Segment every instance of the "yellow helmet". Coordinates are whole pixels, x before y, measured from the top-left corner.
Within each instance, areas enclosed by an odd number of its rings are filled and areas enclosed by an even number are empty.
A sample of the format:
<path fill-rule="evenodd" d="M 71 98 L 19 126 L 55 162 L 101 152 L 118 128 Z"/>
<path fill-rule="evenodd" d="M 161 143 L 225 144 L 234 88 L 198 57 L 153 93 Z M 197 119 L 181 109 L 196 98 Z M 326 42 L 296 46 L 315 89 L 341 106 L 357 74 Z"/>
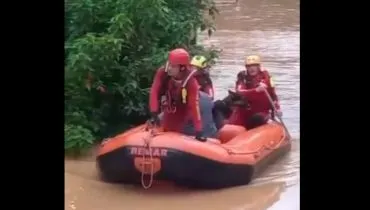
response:
<path fill-rule="evenodd" d="M 248 65 L 261 64 L 261 61 L 259 56 L 255 55 L 250 55 L 252 56 L 247 56 L 245 60 L 245 65 Z"/>
<path fill-rule="evenodd" d="M 205 56 L 196 55 L 198 56 L 194 56 L 191 61 L 191 65 L 198 67 L 202 69 L 206 67 L 207 67 L 207 60 Z"/>

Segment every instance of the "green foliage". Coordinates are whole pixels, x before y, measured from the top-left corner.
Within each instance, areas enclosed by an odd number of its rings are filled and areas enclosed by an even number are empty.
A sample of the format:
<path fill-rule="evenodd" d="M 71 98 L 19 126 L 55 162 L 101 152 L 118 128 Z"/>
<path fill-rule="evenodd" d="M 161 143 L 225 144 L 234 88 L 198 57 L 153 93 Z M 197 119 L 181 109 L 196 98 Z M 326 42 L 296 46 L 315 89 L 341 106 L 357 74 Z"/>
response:
<path fill-rule="evenodd" d="M 78 155 L 84 152 L 92 146 L 94 140 L 94 136 L 92 135 L 91 131 L 79 125 L 72 125 L 66 124 L 64 130 L 65 128 L 65 142 L 64 140 L 65 145 L 65 149 L 66 153 L 73 155 Z"/>
<path fill-rule="evenodd" d="M 195 43 L 197 29 L 208 30 L 209 36 L 214 29 L 213 25 L 214 15 L 218 12 L 212 0 L 73 0 L 66 0 L 65 5 L 65 52 L 66 56 L 65 73 L 65 150 L 78 150 L 92 144 L 91 139 L 97 140 L 107 136 L 114 135 L 131 126 L 143 122 L 147 117 L 148 92 L 156 69 L 165 63 L 168 51 L 176 47 L 183 47 L 190 50 L 192 54 L 203 54 L 212 60 L 218 55 L 214 49 L 205 49 Z"/>

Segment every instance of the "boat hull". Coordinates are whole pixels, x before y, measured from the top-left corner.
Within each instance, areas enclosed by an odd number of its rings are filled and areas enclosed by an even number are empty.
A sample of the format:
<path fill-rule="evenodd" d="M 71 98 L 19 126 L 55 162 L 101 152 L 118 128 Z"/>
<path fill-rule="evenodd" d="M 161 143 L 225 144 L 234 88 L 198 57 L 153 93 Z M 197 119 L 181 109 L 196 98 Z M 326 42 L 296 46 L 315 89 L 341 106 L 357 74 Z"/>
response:
<path fill-rule="evenodd" d="M 160 180 L 171 181 L 177 184 L 190 187 L 205 188 L 221 188 L 247 184 L 267 166 L 289 151 L 291 147 L 290 141 L 283 136 L 284 132 L 278 124 L 250 131 L 243 131 L 227 142 L 222 144 L 216 139 L 211 139 L 206 142 L 197 142 L 194 138 L 171 132 L 165 133 L 160 133 L 150 138 L 149 145 L 147 140 L 149 133 L 143 128 L 135 128 L 134 132 L 130 131 L 128 135 L 121 135 L 106 142 L 102 143 L 97 160 L 97 165 L 102 177 L 104 181 L 139 184 L 144 179 L 152 178 L 155 180 Z"/>

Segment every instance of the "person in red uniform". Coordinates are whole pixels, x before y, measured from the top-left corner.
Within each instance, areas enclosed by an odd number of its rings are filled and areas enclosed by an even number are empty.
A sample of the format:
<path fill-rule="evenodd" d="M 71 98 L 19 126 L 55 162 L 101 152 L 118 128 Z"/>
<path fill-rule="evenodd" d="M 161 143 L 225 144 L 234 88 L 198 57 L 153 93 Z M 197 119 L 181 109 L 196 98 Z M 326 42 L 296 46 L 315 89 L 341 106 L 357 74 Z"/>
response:
<path fill-rule="evenodd" d="M 272 106 L 266 94 L 265 89 L 271 97 L 277 110 L 277 114 L 281 115 L 280 107 L 278 98 L 276 94 L 273 82 L 267 70 L 261 67 L 261 61 L 259 56 L 253 55 L 246 57 L 245 63 L 246 70 L 239 72 L 237 76 L 236 86 L 235 89 L 236 93 L 244 97 L 248 100 L 249 106 L 248 108 L 234 107 L 231 115 L 228 122 L 230 124 L 243 125 L 247 127 L 245 128 L 251 129 L 267 123 L 271 116 L 271 112 Z"/>
<path fill-rule="evenodd" d="M 214 97 L 214 93 L 213 84 L 209 74 L 210 66 L 208 65 L 206 57 L 204 56 L 197 55 L 196 57 L 195 55 L 191 61 L 191 65 L 198 71 L 195 73 L 195 77 L 200 86 L 200 91 L 207 93 L 212 99 L 213 101 Z"/>
<path fill-rule="evenodd" d="M 165 131 L 183 132 L 184 128 L 190 119 L 193 123 L 195 132 L 196 139 L 200 141 L 207 141 L 203 133 L 202 119 L 199 104 L 199 85 L 197 81 L 193 76 L 194 73 L 191 71 L 190 60 L 190 56 L 188 52 L 182 48 L 178 48 L 169 52 L 168 59 L 166 66 L 158 69 L 155 75 L 150 91 L 149 106 L 152 117 L 150 121 L 158 125 L 160 122 L 158 115 L 162 110 L 164 114 L 161 123 Z"/>

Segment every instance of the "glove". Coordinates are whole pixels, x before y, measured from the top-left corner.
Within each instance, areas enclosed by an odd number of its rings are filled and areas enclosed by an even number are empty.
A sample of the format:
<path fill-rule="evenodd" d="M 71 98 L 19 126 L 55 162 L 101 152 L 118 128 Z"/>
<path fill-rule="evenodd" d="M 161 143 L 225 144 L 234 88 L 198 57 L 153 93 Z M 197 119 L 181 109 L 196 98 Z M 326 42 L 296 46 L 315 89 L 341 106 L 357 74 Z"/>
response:
<path fill-rule="evenodd" d="M 280 108 L 279 102 L 278 101 L 274 101 L 274 105 L 276 109 L 276 114 L 278 117 L 282 117 L 283 114 Z"/>
<path fill-rule="evenodd" d="M 278 117 L 282 117 L 283 114 L 281 110 L 279 109 L 276 110 L 276 114 Z"/>
<path fill-rule="evenodd" d="M 198 141 L 205 142 L 207 141 L 207 138 L 203 136 L 202 132 L 198 132 L 200 131 L 196 132 L 196 136 L 195 137 Z"/>
<path fill-rule="evenodd" d="M 158 113 L 151 113 L 151 117 L 149 121 L 152 125 L 159 126 L 160 124 L 160 120 L 158 116 Z"/>
<path fill-rule="evenodd" d="M 277 110 L 280 110 L 280 105 L 278 101 L 274 101 L 274 105 Z"/>

